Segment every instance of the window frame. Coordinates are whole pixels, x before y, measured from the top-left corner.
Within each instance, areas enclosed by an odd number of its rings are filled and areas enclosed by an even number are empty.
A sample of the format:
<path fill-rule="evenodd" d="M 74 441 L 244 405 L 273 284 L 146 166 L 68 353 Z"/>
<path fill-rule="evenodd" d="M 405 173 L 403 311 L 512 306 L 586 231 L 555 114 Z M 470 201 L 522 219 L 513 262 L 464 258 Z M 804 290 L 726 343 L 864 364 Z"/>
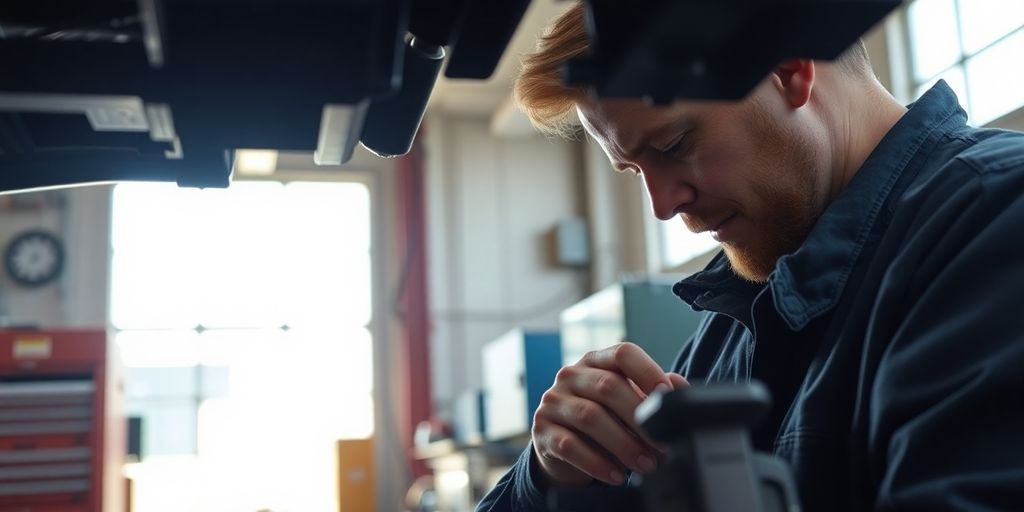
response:
<path fill-rule="evenodd" d="M 918 96 L 917 92 L 919 88 L 951 70 L 959 68 L 964 75 L 964 98 L 959 98 L 961 104 L 968 113 L 972 114 L 971 95 L 971 79 L 968 73 L 968 62 L 1011 37 L 1024 31 L 1024 23 L 997 38 L 972 53 L 968 53 L 965 49 L 960 0 L 952 0 L 957 31 L 957 44 L 959 56 L 954 62 L 925 79 L 918 81 L 914 70 L 915 62 L 913 33 L 910 26 L 909 8 L 919 0 L 908 0 L 899 7 L 888 23 L 893 24 L 896 29 L 887 31 L 887 46 L 890 46 L 890 71 L 893 77 L 900 76 L 899 84 L 903 87 L 895 87 L 894 94 L 905 102 L 915 101 Z M 997 127 L 1009 129 L 1024 130 L 1024 102 L 1012 110 L 979 126 L 984 127 Z"/>

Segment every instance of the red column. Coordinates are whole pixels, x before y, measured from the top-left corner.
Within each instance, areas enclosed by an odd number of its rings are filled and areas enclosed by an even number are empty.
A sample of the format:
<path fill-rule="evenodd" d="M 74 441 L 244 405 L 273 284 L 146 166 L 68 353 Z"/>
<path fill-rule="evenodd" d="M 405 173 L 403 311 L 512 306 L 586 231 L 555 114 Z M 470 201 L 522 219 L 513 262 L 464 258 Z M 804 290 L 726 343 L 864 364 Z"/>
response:
<path fill-rule="evenodd" d="M 429 472 L 426 466 L 414 458 L 412 436 L 418 422 L 429 419 L 431 411 L 430 346 L 429 340 L 430 328 L 428 312 L 427 270 L 426 253 L 426 207 L 424 155 L 421 139 L 425 131 L 422 127 L 409 153 L 396 161 L 398 246 L 402 253 L 399 281 L 398 314 L 404 328 L 405 340 L 403 354 L 405 373 L 404 409 L 408 420 L 404 438 L 413 478 Z"/>

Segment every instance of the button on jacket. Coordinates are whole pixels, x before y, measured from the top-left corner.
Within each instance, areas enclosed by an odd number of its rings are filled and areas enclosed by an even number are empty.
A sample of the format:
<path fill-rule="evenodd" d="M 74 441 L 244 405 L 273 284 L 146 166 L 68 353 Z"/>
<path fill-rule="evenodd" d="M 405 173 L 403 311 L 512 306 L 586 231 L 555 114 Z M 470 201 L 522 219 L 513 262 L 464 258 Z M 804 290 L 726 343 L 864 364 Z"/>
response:
<path fill-rule="evenodd" d="M 753 284 L 737 277 L 721 253 L 703 271 L 676 284 L 674 292 L 695 309 L 708 311 L 696 334 L 683 347 L 675 369 L 694 383 L 761 381 L 769 387 L 775 402 L 769 417 L 753 432 L 755 446 L 785 459 L 792 470 L 805 511 L 876 510 L 1024 510 L 1024 133 L 970 128 L 953 92 L 941 81 L 914 104 L 882 140 L 842 192 L 829 205 L 797 252 L 781 257 L 767 284 Z M 543 490 L 528 451 L 477 508 L 484 511 L 545 510 Z"/>

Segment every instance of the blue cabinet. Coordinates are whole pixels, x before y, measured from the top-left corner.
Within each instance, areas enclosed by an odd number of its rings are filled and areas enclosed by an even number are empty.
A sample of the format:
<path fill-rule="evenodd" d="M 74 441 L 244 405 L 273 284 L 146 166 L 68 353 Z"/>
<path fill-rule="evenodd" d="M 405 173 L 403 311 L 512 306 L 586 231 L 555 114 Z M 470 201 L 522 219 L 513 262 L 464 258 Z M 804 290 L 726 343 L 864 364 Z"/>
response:
<path fill-rule="evenodd" d="M 532 418 L 543 394 L 552 384 L 561 364 L 562 358 L 559 332 L 525 331 L 517 329 L 507 333 L 485 345 L 483 349 L 483 372 L 486 403 L 485 410 L 485 437 L 489 440 L 499 440 L 529 433 L 532 423 Z"/>

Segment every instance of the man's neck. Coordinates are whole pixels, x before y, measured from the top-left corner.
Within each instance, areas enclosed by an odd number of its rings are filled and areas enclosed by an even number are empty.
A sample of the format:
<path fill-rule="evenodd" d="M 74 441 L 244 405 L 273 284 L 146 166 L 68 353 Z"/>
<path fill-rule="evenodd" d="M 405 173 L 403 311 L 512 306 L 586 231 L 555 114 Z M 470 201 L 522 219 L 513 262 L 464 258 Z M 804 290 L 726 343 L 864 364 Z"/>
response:
<path fill-rule="evenodd" d="M 851 84 L 850 89 L 844 96 L 848 102 L 838 106 L 834 119 L 837 125 L 833 127 L 833 136 L 837 138 L 832 146 L 835 152 L 833 160 L 836 166 L 835 173 L 830 194 L 833 198 L 846 186 L 884 137 L 908 110 L 898 102 L 875 80 L 871 79 L 868 83 Z"/>

